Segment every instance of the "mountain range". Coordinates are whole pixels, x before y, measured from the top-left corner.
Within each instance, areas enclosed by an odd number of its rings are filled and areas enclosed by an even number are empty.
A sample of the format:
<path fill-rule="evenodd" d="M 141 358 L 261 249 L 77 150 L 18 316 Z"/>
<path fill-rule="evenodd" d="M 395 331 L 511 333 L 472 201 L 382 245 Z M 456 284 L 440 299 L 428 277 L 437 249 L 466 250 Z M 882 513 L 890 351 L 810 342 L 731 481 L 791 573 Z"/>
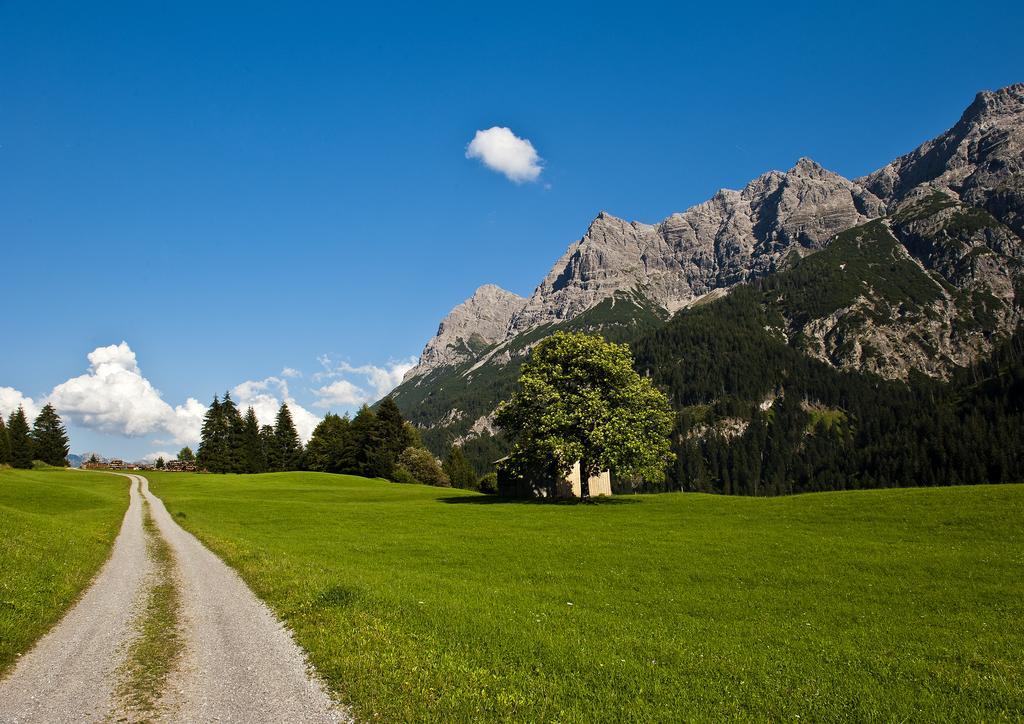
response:
<path fill-rule="evenodd" d="M 765 344 L 781 344 L 803 357 L 837 371 L 906 384 L 920 376 L 947 385 L 963 371 L 997 353 L 1020 326 L 1024 298 L 1024 84 L 979 93 L 951 129 L 865 177 L 850 180 L 804 157 L 786 172 L 767 171 L 740 190 L 720 190 L 708 200 L 654 224 L 626 221 L 601 211 L 526 299 L 488 283 L 445 316 L 414 367 L 391 395 L 405 415 L 420 428 L 426 443 L 439 454 L 453 443 L 464 445 L 480 469 L 505 447 L 493 428 L 493 410 L 513 391 L 522 359 L 538 340 L 558 329 L 586 330 L 632 345 L 648 374 L 665 373 L 666 360 L 699 358 L 699 349 L 670 347 L 668 328 L 695 324 L 699 310 L 719 309 L 737 293 L 762 316 Z M 696 402 L 672 384 L 670 374 L 664 382 L 682 415 Z M 713 404 L 732 393 L 710 391 L 700 404 Z"/>

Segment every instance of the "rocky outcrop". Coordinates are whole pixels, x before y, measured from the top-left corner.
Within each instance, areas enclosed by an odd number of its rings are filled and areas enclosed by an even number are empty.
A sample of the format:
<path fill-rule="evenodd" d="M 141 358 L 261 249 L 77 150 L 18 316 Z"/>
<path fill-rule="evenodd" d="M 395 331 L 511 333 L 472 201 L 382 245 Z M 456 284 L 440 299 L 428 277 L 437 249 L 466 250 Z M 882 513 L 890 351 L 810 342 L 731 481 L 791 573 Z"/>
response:
<path fill-rule="evenodd" d="M 995 91 L 982 91 L 950 130 L 858 181 L 862 185 L 889 204 L 901 201 L 914 194 L 926 194 L 936 189 L 950 192 L 968 204 L 985 209 L 1019 234 L 1024 234 L 1024 82 Z"/>
<path fill-rule="evenodd" d="M 490 345 L 505 339 L 510 320 L 525 302 L 524 298 L 492 284 L 487 284 L 478 288 L 471 297 L 457 306 L 441 321 L 436 334 L 426 345 L 420 357 L 418 365 L 406 374 L 405 381 L 438 367 L 456 365 L 468 359 L 474 359 Z"/>
<path fill-rule="evenodd" d="M 701 295 L 777 269 L 792 248 L 818 249 L 834 234 L 884 214 L 884 204 L 869 191 L 803 157 L 786 173 L 771 171 L 750 182 L 742 191 L 721 190 L 712 199 L 654 225 L 629 222 L 601 212 L 581 239 L 569 248 L 513 319 L 509 331 L 510 337 L 545 324 L 571 319 L 617 291 L 637 290 L 672 313 Z"/>

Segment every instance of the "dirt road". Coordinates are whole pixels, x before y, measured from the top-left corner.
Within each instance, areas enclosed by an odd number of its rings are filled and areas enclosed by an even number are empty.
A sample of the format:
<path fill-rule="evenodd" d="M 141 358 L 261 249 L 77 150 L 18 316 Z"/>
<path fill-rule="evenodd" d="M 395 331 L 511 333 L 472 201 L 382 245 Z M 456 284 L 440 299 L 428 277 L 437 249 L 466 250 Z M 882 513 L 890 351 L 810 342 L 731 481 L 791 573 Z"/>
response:
<path fill-rule="evenodd" d="M 69 722 L 143 719 L 182 722 L 326 722 L 351 721 L 344 709 L 335 704 L 282 624 L 229 567 L 174 522 L 160 499 L 150 492 L 145 477 L 131 475 L 131 501 L 110 558 L 85 594 L 53 630 L 40 640 L 0 684 L 0 722 Z M 165 677 L 159 677 L 152 710 L 135 711 L 132 671 L 125 663 L 141 639 L 148 637 L 147 656 L 160 658 L 161 625 L 174 630 L 185 646 L 167 646 L 167 651 L 178 650 Z M 159 536 L 173 553 L 169 585 L 175 589 L 175 615 L 165 622 L 146 621 L 147 603 L 154 587 L 160 585 L 160 570 L 153 560 L 153 536 Z"/>

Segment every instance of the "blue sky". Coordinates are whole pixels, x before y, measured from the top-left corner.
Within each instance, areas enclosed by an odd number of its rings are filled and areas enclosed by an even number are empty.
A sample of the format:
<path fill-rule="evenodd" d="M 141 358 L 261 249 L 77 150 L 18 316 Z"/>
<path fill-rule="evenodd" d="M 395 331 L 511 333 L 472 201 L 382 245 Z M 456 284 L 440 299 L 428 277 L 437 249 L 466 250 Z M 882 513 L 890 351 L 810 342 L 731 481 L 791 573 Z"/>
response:
<path fill-rule="evenodd" d="M 599 210 L 652 222 L 805 155 L 848 177 L 867 173 L 953 124 L 977 91 L 1024 80 L 1021 3 L 685 4 L 493 4 L 191 3 L 172 3 L 0 3 L 0 243 L 5 305 L 0 385 L 39 401 L 67 379 L 100 374 L 85 356 L 97 349 L 125 341 L 131 350 L 99 355 L 119 371 L 149 382 L 171 409 L 249 381 L 277 399 L 287 396 L 317 415 L 317 388 L 345 380 L 368 396 L 387 385 L 380 374 L 416 356 L 444 313 L 487 281 L 526 295 Z M 73 447 L 131 456 L 181 447 L 165 425 L 143 433 L 117 421 L 134 413 L 104 408 L 87 417 L 81 398 L 72 419 Z M 498 125 L 529 141 L 543 160 L 539 178 L 516 183 L 465 154 L 475 132 Z"/>

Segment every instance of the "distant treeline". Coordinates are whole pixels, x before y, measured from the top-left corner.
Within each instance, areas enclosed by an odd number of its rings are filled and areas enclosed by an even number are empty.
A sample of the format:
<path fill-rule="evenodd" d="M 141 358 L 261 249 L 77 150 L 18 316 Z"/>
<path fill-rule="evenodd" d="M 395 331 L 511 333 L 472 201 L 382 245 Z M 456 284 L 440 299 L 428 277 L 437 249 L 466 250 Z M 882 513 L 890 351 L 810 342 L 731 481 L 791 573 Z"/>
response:
<path fill-rule="evenodd" d="M 242 414 L 227 392 L 222 399 L 215 396 L 205 416 L 196 461 L 201 469 L 215 473 L 257 473 L 305 470 L 383 478 L 397 482 L 492 490 L 495 486 L 493 474 L 480 480 L 459 447 L 452 447 L 442 464 L 423 445 L 415 428 L 403 418 L 397 406 L 389 397 L 382 400 L 375 411 L 364 405 L 353 418 L 328 413 L 314 430 L 308 444 L 303 446 L 287 404 L 281 404 L 274 425 L 260 426 L 251 406 Z"/>
<path fill-rule="evenodd" d="M 31 469 L 35 460 L 54 466 L 62 467 L 68 465 L 69 441 L 64 424 L 52 405 L 46 404 L 37 416 L 30 430 L 27 417 L 22 406 L 11 413 L 6 423 L 0 416 L 0 464 L 8 464 L 16 468 Z"/>

